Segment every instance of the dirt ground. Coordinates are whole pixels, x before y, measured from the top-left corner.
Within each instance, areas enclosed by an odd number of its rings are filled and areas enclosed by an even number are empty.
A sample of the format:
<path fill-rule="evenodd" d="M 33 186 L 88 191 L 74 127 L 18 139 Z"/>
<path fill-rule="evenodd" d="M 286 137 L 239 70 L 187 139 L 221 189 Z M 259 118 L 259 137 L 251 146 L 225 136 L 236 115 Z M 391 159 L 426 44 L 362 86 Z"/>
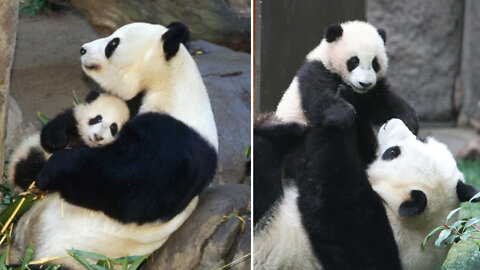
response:
<path fill-rule="evenodd" d="M 42 127 L 36 116 L 36 112 L 41 112 L 48 116 L 53 117 L 63 109 L 72 106 L 72 91 L 76 91 L 80 97 L 84 97 L 89 90 L 83 80 L 80 64 L 80 45 L 100 37 L 81 15 L 71 10 L 62 10 L 43 15 L 20 15 L 16 47 L 12 72 L 12 83 L 11 94 L 18 103 L 24 114 L 37 128 Z"/>

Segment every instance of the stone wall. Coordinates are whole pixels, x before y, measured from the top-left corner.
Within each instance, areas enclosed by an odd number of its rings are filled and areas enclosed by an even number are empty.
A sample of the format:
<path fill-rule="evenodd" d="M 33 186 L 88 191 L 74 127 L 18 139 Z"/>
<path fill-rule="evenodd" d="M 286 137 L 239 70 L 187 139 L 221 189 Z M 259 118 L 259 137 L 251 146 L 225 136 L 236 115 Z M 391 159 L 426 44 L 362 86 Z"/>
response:
<path fill-rule="evenodd" d="M 368 21 L 387 30 L 387 44 L 390 63 L 388 76 L 393 89 L 409 100 L 416 109 L 422 120 L 435 121 L 455 120 L 457 115 L 455 106 L 454 92 L 461 65 L 461 51 L 463 24 L 464 1 L 454 0 L 426 0 L 422 1 L 410 0 L 391 1 L 387 0 L 367 0 L 367 15 Z M 476 39 L 477 45 L 480 40 Z M 461 107 L 466 104 L 459 104 Z"/>
<path fill-rule="evenodd" d="M 4 123 L 0 127 L 0 168 L 3 173 L 3 170 L 5 145 L 6 129 L 6 124 L 5 126 L 10 86 L 11 69 L 15 45 L 17 24 L 18 20 L 18 0 L 2 0 L 0 3 L 0 123 Z"/>

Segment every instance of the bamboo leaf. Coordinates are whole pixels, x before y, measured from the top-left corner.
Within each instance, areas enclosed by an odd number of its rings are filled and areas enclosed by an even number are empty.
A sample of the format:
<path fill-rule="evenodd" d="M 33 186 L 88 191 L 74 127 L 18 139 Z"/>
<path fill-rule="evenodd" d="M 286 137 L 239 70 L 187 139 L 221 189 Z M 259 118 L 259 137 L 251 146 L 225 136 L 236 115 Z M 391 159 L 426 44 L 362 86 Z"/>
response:
<path fill-rule="evenodd" d="M 43 125 L 46 125 L 50 120 L 49 118 L 42 113 L 38 112 L 37 115 L 37 117 Z"/>
<path fill-rule="evenodd" d="M 93 266 L 84 258 L 80 255 L 76 253 L 70 251 L 67 253 L 71 256 L 87 268 L 87 269 L 92 270 L 93 270 Z"/>
<path fill-rule="evenodd" d="M 446 219 L 446 222 L 450 221 L 449 220 L 453 215 L 461 210 L 461 207 L 460 207 L 458 208 L 457 208 L 451 211 L 448 215 Z"/>
<path fill-rule="evenodd" d="M 478 218 L 473 218 L 469 220 L 468 221 L 465 225 L 466 228 L 468 228 L 475 224 L 476 224 L 480 222 L 480 219 Z"/>
<path fill-rule="evenodd" d="M 435 246 L 440 247 L 442 246 L 442 242 L 448 237 L 449 237 L 452 231 L 451 229 L 446 229 L 442 231 L 441 231 L 438 237 L 435 242 Z"/>
<path fill-rule="evenodd" d="M 33 257 L 34 248 L 34 244 L 32 243 L 31 243 L 26 250 L 24 256 L 22 260 L 22 266 L 25 267 L 29 264 Z"/>
<path fill-rule="evenodd" d="M 124 259 L 122 265 L 122 270 L 127 270 L 128 266 L 128 257 L 124 257 Z"/>
<path fill-rule="evenodd" d="M 69 252 L 79 255 L 85 258 L 88 258 L 99 261 L 101 260 L 103 261 L 107 261 L 108 259 L 108 257 L 104 255 L 98 253 L 86 251 L 73 249 L 70 249 Z"/>
<path fill-rule="evenodd" d="M 54 265 L 50 265 L 44 270 L 56 270 L 60 268 L 62 266 L 58 264 L 52 264 Z"/>
<path fill-rule="evenodd" d="M 148 256 L 148 254 L 141 256 L 136 260 L 132 263 L 128 269 L 129 270 L 136 270 L 141 264 Z"/>
<path fill-rule="evenodd" d="M 7 252 L 6 251 L 2 252 L 2 253 L 0 257 L 0 270 L 7 270 L 6 264 L 6 260 Z"/>
<path fill-rule="evenodd" d="M 429 233 L 424 239 L 421 245 L 421 251 L 423 252 L 426 245 L 429 239 L 435 234 L 439 231 L 445 228 L 443 227 L 438 227 L 436 228 Z"/>
<path fill-rule="evenodd" d="M 480 192 L 479 192 L 473 196 L 469 201 L 470 204 L 473 200 L 474 200 L 480 197 Z"/>
<path fill-rule="evenodd" d="M 78 96 L 75 91 L 73 91 L 74 101 L 74 105 L 77 106 L 83 103 L 82 102 L 82 101 Z"/>

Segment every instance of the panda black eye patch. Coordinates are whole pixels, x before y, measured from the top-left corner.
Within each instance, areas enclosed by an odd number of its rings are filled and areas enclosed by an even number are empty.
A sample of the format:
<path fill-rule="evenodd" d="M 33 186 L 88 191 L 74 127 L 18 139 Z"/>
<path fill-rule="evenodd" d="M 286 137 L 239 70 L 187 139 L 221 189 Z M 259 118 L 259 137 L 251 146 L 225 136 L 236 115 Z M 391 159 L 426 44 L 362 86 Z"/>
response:
<path fill-rule="evenodd" d="M 112 136 L 115 136 L 116 135 L 118 131 L 118 127 L 116 123 L 112 123 L 114 124 L 111 124 L 110 129 Z"/>
<path fill-rule="evenodd" d="M 110 58 L 113 53 L 118 46 L 120 42 L 120 40 L 117 36 L 117 38 L 112 39 L 107 45 L 105 48 L 105 54 L 106 58 Z"/>
<path fill-rule="evenodd" d="M 401 153 L 400 149 L 398 146 L 394 146 L 389 148 L 382 154 L 381 159 L 384 160 L 392 160 L 398 157 Z"/>
<path fill-rule="evenodd" d="M 373 57 L 375 58 L 372 61 L 372 66 L 375 72 L 378 72 L 380 69 L 380 65 L 379 65 L 377 57 Z"/>
<path fill-rule="evenodd" d="M 97 115 L 97 116 L 89 120 L 88 124 L 90 125 L 94 125 L 100 123 L 102 121 L 102 117 L 101 115 Z"/>
<path fill-rule="evenodd" d="M 356 68 L 359 64 L 359 58 L 356 56 L 354 56 L 350 58 L 347 62 L 347 68 L 349 72 L 350 72 Z"/>

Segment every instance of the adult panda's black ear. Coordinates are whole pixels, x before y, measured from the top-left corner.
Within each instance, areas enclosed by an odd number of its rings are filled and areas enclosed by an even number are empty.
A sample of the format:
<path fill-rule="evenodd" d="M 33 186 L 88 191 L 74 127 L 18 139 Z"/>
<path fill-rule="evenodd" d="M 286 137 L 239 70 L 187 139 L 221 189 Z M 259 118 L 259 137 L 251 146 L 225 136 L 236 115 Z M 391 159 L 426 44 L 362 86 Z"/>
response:
<path fill-rule="evenodd" d="M 406 217 L 420 214 L 426 209 L 427 203 L 427 198 L 424 192 L 423 192 L 419 190 L 411 190 L 410 194 L 411 198 L 408 200 L 403 202 L 400 206 L 398 210 L 399 215 L 403 217 Z"/>
<path fill-rule="evenodd" d="M 334 24 L 327 26 L 324 33 L 324 38 L 325 36 L 326 41 L 330 43 L 335 41 L 342 36 L 343 32 L 343 29 L 340 24 Z"/>
<path fill-rule="evenodd" d="M 85 99 L 85 103 L 90 103 L 92 102 L 98 98 L 100 94 L 96 91 L 90 91 L 87 95 Z"/>
<path fill-rule="evenodd" d="M 183 43 L 187 48 L 189 43 L 190 33 L 188 28 L 185 24 L 178 22 L 172 22 L 167 26 L 168 30 L 162 35 L 163 44 L 163 48 L 165 55 L 167 61 L 171 59 L 178 52 L 180 44 Z"/>
<path fill-rule="evenodd" d="M 470 201 L 471 198 L 479 192 L 477 188 L 474 186 L 469 184 L 465 184 L 463 181 L 459 180 L 457 182 L 456 190 L 457 196 L 460 202 L 465 202 Z M 475 198 L 472 202 L 480 202 L 480 196 L 479 198 Z"/>
<path fill-rule="evenodd" d="M 386 43 L 386 31 L 382 28 L 378 28 L 377 31 L 380 36 L 382 39 L 384 43 L 385 45 Z"/>

